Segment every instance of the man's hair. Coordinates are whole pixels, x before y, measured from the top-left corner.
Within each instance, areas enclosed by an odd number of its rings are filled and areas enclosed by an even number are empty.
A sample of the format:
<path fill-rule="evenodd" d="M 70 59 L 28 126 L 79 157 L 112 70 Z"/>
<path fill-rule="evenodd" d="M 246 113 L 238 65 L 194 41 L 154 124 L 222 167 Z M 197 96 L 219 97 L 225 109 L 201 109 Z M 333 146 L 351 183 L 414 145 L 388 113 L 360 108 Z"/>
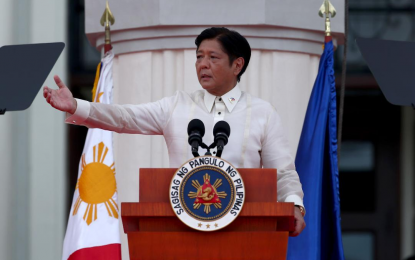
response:
<path fill-rule="evenodd" d="M 220 43 L 222 47 L 224 52 L 228 55 L 231 66 L 233 61 L 241 56 L 244 60 L 244 65 L 241 71 L 237 76 L 237 81 L 239 82 L 241 76 L 245 71 L 249 63 L 250 58 L 251 54 L 251 49 L 249 44 L 245 37 L 236 32 L 223 27 L 214 27 L 203 30 L 196 39 L 195 42 L 198 51 L 200 45 L 204 40 L 211 39 L 216 39 Z"/>

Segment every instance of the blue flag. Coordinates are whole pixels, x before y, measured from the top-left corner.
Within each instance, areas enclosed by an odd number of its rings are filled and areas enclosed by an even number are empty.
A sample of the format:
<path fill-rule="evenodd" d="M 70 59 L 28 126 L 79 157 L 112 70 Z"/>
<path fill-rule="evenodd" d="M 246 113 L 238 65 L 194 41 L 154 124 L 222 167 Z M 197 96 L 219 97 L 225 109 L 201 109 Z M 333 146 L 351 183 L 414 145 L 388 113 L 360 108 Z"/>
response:
<path fill-rule="evenodd" d="M 333 63 L 333 44 L 331 40 L 326 41 L 324 51 L 320 60 L 318 73 L 309 102 L 295 161 L 304 193 L 304 204 L 307 212 L 305 217 L 306 227 L 300 235 L 289 239 L 288 254 L 288 260 L 344 260 L 344 256 L 341 236 L 339 190 L 337 154 L 336 91 L 335 87 Z"/>

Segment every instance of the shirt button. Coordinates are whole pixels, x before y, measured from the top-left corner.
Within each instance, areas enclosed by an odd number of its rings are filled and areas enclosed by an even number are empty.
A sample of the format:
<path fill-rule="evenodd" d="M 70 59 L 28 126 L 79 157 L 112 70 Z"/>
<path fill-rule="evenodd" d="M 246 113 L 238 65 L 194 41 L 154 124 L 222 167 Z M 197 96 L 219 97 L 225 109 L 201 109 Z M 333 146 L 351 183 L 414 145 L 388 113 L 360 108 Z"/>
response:
<path fill-rule="evenodd" d="M 222 114 L 220 113 L 222 112 L 218 112 L 218 115 Z"/>
<path fill-rule="evenodd" d="M 222 101 L 221 97 L 220 99 L 219 97 L 219 101 Z"/>

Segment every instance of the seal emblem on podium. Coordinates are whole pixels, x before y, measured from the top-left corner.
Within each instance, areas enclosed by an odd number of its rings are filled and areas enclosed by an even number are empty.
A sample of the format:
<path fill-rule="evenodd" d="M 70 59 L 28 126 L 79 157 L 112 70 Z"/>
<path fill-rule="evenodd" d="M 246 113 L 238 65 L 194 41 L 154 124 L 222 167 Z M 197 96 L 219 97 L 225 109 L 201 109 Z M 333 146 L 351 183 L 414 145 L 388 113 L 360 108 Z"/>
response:
<path fill-rule="evenodd" d="M 190 160 L 177 169 L 171 181 L 169 193 L 171 205 L 178 218 L 186 225 L 194 229 L 202 231 L 215 231 L 223 228 L 227 226 L 235 220 L 241 211 L 244 203 L 245 195 L 245 187 L 241 176 L 235 167 L 228 162 L 218 157 L 208 156 L 200 156 Z"/>

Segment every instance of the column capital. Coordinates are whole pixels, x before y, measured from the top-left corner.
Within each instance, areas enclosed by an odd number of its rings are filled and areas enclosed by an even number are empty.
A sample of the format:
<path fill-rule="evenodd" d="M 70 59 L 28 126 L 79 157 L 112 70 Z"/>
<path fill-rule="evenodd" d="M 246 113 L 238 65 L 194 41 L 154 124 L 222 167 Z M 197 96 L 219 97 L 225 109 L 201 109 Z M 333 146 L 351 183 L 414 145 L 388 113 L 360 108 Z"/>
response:
<path fill-rule="evenodd" d="M 224 26 L 238 31 L 248 39 L 252 49 L 298 52 L 321 55 L 322 51 L 321 46 L 324 40 L 324 32 L 325 26 L 324 19 L 318 16 L 318 11 L 322 0 L 312 0 L 296 2 L 286 0 L 227 0 L 210 0 L 209 3 L 191 0 L 138 0 L 134 1 L 118 0 L 110 3 L 116 22 L 111 28 L 111 36 L 115 54 L 121 54 L 142 51 L 151 51 L 165 49 L 195 49 L 194 39 L 203 29 L 213 26 Z M 100 50 L 104 46 L 104 31 L 99 22 L 101 16 L 105 6 L 103 1 L 91 0 L 85 2 L 85 13 L 86 33 L 91 44 Z M 332 21 L 332 33 L 335 44 L 342 44 L 344 39 L 344 0 L 333 0 L 332 2 L 338 12 L 336 17 Z"/>

